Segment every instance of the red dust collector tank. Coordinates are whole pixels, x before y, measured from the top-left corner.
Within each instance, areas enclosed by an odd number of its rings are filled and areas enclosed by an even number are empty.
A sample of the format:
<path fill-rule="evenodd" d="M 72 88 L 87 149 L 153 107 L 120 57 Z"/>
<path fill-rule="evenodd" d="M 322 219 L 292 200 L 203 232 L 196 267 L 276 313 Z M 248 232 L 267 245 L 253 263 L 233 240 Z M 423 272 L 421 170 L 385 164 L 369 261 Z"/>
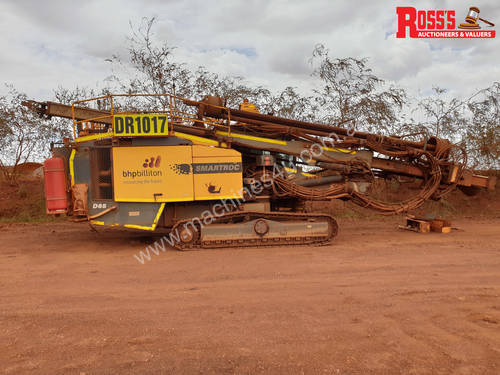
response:
<path fill-rule="evenodd" d="M 66 213 L 68 205 L 66 190 L 66 181 L 64 163 L 62 159 L 57 157 L 48 158 L 44 163 L 44 182 L 45 192 L 46 208 L 47 214 L 57 214 Z"/>

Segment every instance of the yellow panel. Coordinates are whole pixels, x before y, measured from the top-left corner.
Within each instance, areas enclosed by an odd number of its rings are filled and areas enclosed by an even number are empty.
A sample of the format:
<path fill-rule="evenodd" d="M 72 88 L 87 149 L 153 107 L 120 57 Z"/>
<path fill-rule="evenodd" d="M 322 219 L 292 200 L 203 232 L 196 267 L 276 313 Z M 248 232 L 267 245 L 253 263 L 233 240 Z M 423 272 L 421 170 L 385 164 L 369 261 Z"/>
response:
<path fill-rule="evenodd" d="M 71 185 L 72 187 L 75 183 L 74 164 L 74 159 L 76 152 L 76 151 L 74 148 L 71 152 L 69 160 L 69 168 L 71 179 Z"/>
<path fill-rule="evenodd" d="M 202 157 L 240 157 L 241 159 L 241 154 L 237 151 L 233 149 L 230 149 L 218 147 L 209 147 L 202 145 L 193 145 L 193 158 Z"/>
<path fill-rule="evenodd" d="M 83 142 L 105 138 L 111 137 L 115 134 L 111 133 L 101 133 L 103 134 L 98 134 L 80 137 L 75 139 L 75 142 Z"/>
<path fill-rule="evenodd" d="M 227 147 L 227 144 L 223 142 L 221 143 L 218 141 L 206 138 L 196 136 L 179 132 L 175 132 L 171 134 L 177 137 L 190 140 L 194 143 L 192 144 L 210 145 L 214 146 Z"/>
<path fill-rule="evenodd" d="M 191 146 L 147 146 L 143 147 L 113 147 L 113 169 L 115 201 L 138 202 L 163 202 L 190 201 L 194 199 L 193 184 L 193 175 L 191 166 L 192 160 L 192 151 Z"/>
<path fill-rule="evenodd" d="M 258 137 L 244 134 L 233 133 L 229 134 L 228 132 L 220 131 L 216 131 L 216 134 L 224 135 L 229 137 L 245 139 L 257 141 L 262 142 L 278 144 L 282 145 L 286 145 L 287 143 L 286 141 L 278 140 L 267 138 Z"/>
<path fill-rule="evenodd" d="M 113 130 L 115 136 L 157 136 L 168 135 L 168 129 L 167 114 L 122 114 L 113 116 Z"/>
<path fill-rule="evenodd" d="M 208 200 L 234 198 L 241 198 L 242 192 L 242 173 L 241 154 L 233 149 L 228 149 L 197 145 L 193 145 L 193 161 L 192 168 L 194 179 L 194 190 L 195 200 Z"/>

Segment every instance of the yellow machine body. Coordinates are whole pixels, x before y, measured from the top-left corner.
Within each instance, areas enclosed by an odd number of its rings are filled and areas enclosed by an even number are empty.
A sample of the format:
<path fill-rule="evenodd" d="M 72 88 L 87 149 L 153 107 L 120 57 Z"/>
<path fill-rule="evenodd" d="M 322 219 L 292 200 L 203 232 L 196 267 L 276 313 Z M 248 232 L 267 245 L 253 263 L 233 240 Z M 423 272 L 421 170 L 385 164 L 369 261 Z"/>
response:
<path fill-rule="evenodd" d="M 242 198 L 242 170 L 241 155 L 237 150 L 200 145 L 183 145 L 181 146 L 152 146 L 130 147 L 114 147 L 112 152 L 114 197 L 116 202 L 174 202 L 236 198 Z"/>

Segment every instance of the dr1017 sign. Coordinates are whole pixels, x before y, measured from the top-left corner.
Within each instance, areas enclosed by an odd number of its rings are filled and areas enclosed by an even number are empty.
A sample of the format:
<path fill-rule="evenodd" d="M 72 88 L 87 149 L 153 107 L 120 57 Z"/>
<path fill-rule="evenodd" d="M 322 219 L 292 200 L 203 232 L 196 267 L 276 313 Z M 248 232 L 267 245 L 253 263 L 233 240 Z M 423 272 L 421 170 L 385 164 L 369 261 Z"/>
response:
<path fill-rule="evenodd" d="M 121 115 L 115 115 L 113 122 L 114 136 L 157 136 L 168 135 L 168 123 L 166 115 L 154 114 L 125 114 Z"/>

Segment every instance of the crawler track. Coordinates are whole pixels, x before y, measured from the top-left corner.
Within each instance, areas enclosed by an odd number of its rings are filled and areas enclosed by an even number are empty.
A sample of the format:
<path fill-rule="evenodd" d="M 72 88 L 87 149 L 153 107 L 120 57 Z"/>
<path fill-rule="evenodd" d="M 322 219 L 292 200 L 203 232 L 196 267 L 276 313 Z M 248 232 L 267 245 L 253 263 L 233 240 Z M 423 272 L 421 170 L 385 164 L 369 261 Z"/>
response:
<path fill-rule="evenodd" d="M 189 228 L 196 228 L 196 234 L 191 230 L 189 241 L 180 241 L 176 243 L 175 247 L 180 250 L 202 249 L 232 247 L 267 246 L 297 245 L 318 244 L 326 243 L 332 240 L 338 234 L 338 226 L 336 221 L 332 216 L 324 214 L 291 213 L 275 212 L 251 212 L 246 211 L 224 214 L 205 227 L 209 228 L 214 224 L 224 224 L 227 228 L 227 238 L 214 240 L 204 240 L 200 224 L 190 225 Z M 289 233 L 288 231 L 278 236 L 269 236 L 256 234 L 251 238 L 244 239 L 235 237 L 232 233 L 232 224 L 238 224 L 250 222 L 258 219 L 263 219 L 281 223 L 302 221 L 304 224 L 311 223 L 326 222 L 328 226 L 327 233 L 319 235 L 317 234 L 309 235 Z M 172 233 L 176 231 L 182 234 L 186 224 L 192 222 L 192 219 L 186 219 L 176 223 L 172 229 Z"/>

